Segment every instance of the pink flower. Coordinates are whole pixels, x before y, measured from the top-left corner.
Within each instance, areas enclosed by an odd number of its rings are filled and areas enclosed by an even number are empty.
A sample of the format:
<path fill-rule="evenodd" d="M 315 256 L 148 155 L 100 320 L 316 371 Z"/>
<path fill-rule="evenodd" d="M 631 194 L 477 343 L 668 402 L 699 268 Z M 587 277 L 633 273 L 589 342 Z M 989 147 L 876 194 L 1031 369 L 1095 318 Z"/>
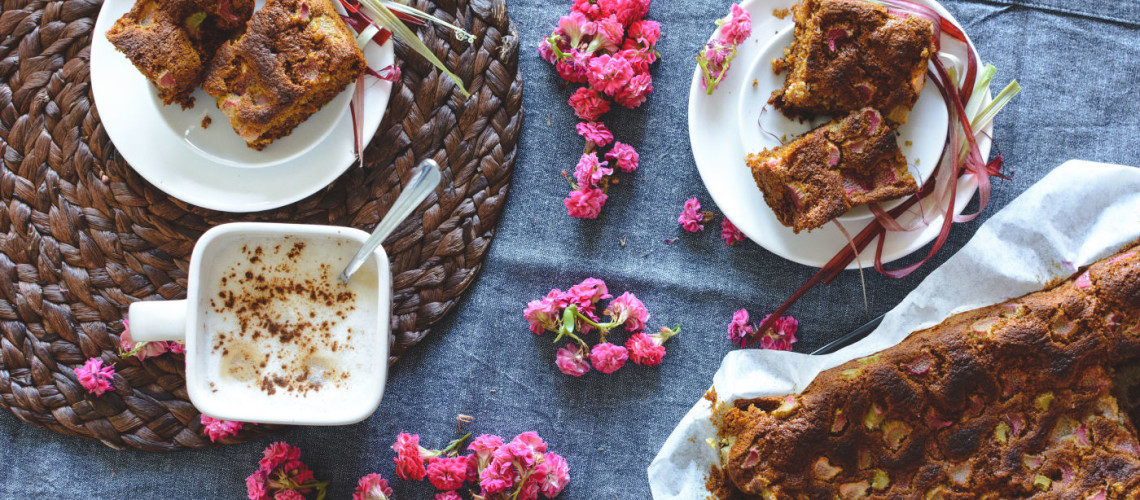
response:
<path fill-rule="evenodd" d="M 751 21 L 750 14 L 737 4 L 731 5 L 731 13 L 728 20 L 721 26 L 720 30 L 721 34 L 727 42 L 733 45 L 739 45 L 745 41 L 751 34 Z"/>
<path fill-rule="evenodd" d="M 524 310 L 524 316 L 530 325 L 530 331 L 535 334 L 540 335 L 549 330 L 557 330 L 560 319 L 562 310 L 566 305 L 561 291 L 557 289 L 552 289 L 547 295 L 541 299 L 529 302 L 527 306 Z"/>
<path fill-rule="evenodd" d="M 516 478 L 517 472 L 510 458 L 504 459 L 500 457 L 500 451 L 507 447 L 504 445 L 494 452 L 494 456 L 488 466 L 481 471 L 479 484 L 484 494 L 492 494 L 501 492 L 513 486 Z"/>
<path fill-rule="evenodd" d="M 477 459 L 481 467 L 485 467 L 495 450 L 502 446 L 504 442 L 500 436 L 483 434 L 472 441 L 468 446 L 468 450 L 473 452 L 473 456 Z"/>
<path fill-rule="evenodd" d="M 268 446 L 263 452 L 263 458 L 259 461 L 260 471 L 268 473 L 280 466 L 300 459 L 301 450 L 284 442 L 276 442 Z"/>
<path fill-rule="evenodd" d="M 588 121 L 595 121 L 610 110 L 610 103 L 602 94 L 587 87 L 579 87 L 569 99 L 569 103 L 575 113 L 580 119 Z"/>
<path fill-rule="evenodd" d="M 623 23 L 618 20 L 616 16 L 610 16 L 596 21 L 597 31 L 597 37 L 594 41 L 603 52 L 610 53 L 618 51 L 621 47 L 625 34 Z"/>
<path fill-rule="evenodd" d="M 704 217 L 701 211 L 701 205 L 695 196 L 686 201 L 678 219 L 679 224 L 688 232 L 697 232 L 705 229 L 702 224 Z"/>
<path fill-rule="evenodd" d="M 261 471 L 256 471 L 246 478 L 247 492 L 248 500 L 268 500 L 269 498 L 266 485 L 267 477 L 266 473 Z"/>
<path fill-rule="evenodd" d="M 726 216 L 722 221 L 722 228 L 721 237 L 727 245 L 731 246 L 744 240 L 744 235 Z"/>
<path fill-rule="evenodd" d="M 200 421 L 204 428 L 204 433 L 210 438 L 211 442 L 231 436 L 235 435 L 243 428 L 243 423 L 236 421 L 228 421 L 215 419 L 204 414 L 200 415 Z"/>
<path fill-rule="evenodd" d="M 615 161 L 618 168 L 625 172 L 633 172 L 638 168 L 639 160 L 639 155 L 635 149 L 631 146 L 620 142 L 615 142 L 613 148 L 605 156 L 607 160 Z"/>
<path fill-rule="evenodd" d="M 431 459 L 426 469 L 426 473 L 429 481 L 435 487 L 440 490 L 456 490 L 462 487 L 466 480 L 467 474 L 467 461 L 466 457 L 457 457 L 453 458 L 441 457 Z"/>
<path fill-rule="evenodd" d="M 573 0 L 572 11 L 581 13 L 592 19 L 597 19 L 601 14 L 600 8 L 596 4 L 596 0 Z"/>
<path fill-rule="evenodd" d="M 183 341 L 169 341 L 168 344 L 170 352 L 177 354 L 183 354 L 185 351 L 185 345 Z"/>
<path fill-rule="evenodd" d="M 706 44 L 706 46 L 698 56 L 698 62 L 703 62 L 702 69 L 705 74 L 701 81 L 702 88 L 708 90 L 711 96 L 711 91 L 717 88 L 721 80 L 729 69 L 731 61 L 735 56 L 735 45 L 731 45 L 722 40 L 712 40 Z M 711 81 L 711 89 L 708 87 Z"/>
<path fill-rule="evenodd" d="M 792 350 L 792 345 L 797 341 L 795 334 L 798 329 L 798 322 L 793 316 L 784 316 L 774 321 L 771 327 L 763 333 L 760 340 L 761 348 L 766 349 L 786 351 Z M 767 320 L 772 315 L 767 315 L 762 322 Z"/>
<path fill-rule="evenodd" d="M 169 347 L 168 343 L 163 341 L 137 343 L 133 341 L 129 326 L 129 321 L 125 318 L 122 322 L 124 326 L 124 330 L 120 335 L 120 353 L 123 354 L 135 351 L 133 355 L 140 360 L 160 355 L 166 352 Z"/>
<path fill-rule="evenodd" d="M 640 48 L 646 48 L 651 49 L 654 47 L 661 35 L 661 27 L 660 23 L 650 20 L 640 20 L 630 24 L 627 34 L 628 37 L 623 45 L 623 49 Z"/>
<path fill-rule="evenodd" d="M 565 295 L 565 298 L 569 304 L 577 304 L 579 312 L 593 311 L 597 302 L 601 300 L 613 298 L 608 292 L 608 288 L 605 282 L 600 279 L 589 277 L 582 282 L 568 289 Z"/>
<path fill-rule="evenodd" d="M 524 482 L 519 488 L 518 500 L 537 500 L 541 492 L 541 485 L 545 480 L 547 473 L 547 466 L 544 461 L 544 456 L 538 454 L 538 459 Z"/>
<path fill-rule="evenodd" d="M 572 83 L 586 83 L 589 77 L 591 54 L 574 49 L 571 49 L 562 60 L 556 63 L 555 67 L 561 77 L 566 80 Z"/>
<path fill-rule="evenodd" d="M 634 71 L 629 61 L 620 56 L 600 55 L 589 60 L 589 64 L 586 74 L 590 86 L 609 95 L 614 96 L 626 86 L 634 75 Z"/>
<path fill-rule="evenodd" d="M 457 492 L 453 491 L 444 491 L 436 494 L 433 498 L 433 500 L 463 500 L 461 496 Z"/>
<path fill-rule="evenodd" d="M 603 147 L 614 141 L 613 135 L 603 123 L 599 122 L 581 122 L 577 124 L 577 132 L 588 141 L 594 143 L 599 147 Z"/>
<path fill-rule="evenodd" d="M 635 364 L 646 366 L 656 366 L 661 363 L 666 353 L 665 348 L 661 345 L 657 344 L 651 336 L 644 333 L 636 333 L 629 338 L 625 345 L 630 354 L 629 357 Z"/>
<path fill-rule="evenodd" d="M 532 451 L 536 453 L 545 453 L 547 450 L 547 445 L 543 439 L 534 431 L 527 431 L 516 436 L 511 442 L 513 444 L 520 444 L 527 447 Z"/>
<path fill-rule="evenodd" d="M 604 313 L 611 317 L 614 321 L 625 325 L 626 330 L 632 332 L 643 330 L 650 315 L 643 303 L 632 294 L 627 292 L 611 301 Z"/>
<path fill-rule="evenodd" d="M 583 13 L 571 11 L 571 13 L 559 19 L 558 30 L 568 38 L 570 47 L 577 47 L 581 41 L 583 36 L 592 36 L 596 34 L 598 30 L 597 24 L 591 21 Z"/>
<path fill-rule="evenodd" d="M 570 481 L 568 464 L 564 458 L 554 453 L 546 453 L 544 462 L 547 464 L 547 473 L 545 479 L 542 484 L 542 494 L 548 498 L 556 498 Z"/>
<path fill-rule="evenodd" d="M 424 464 L 424 460 L 419 443 L 419 438 L 418 434 L 410 434 L 402 432 L 398 436 L 396 442 L 392 445 L 392 449 L 397 452 L 397 456 L 393 459 L 397 467 L 396 474 L 400 479 L 421 481 L 426 476 L 426 470 Z"/>
<path fill-rule="evenodd" d="M 576 377 L 579 377 L 590 371 L 590 367 L 587 361 L 589 357 L 589 352 L 580 349 L 579 345 L 570 343 L 557 351 L 556 358 L 556 364 L 558 368 L 562 373 Z"/>
<path fill-rule="evenodd" d="M 733 317 L 728 327 L 728 337 L 731 342 L 738 343 L 741 347 L 745 346 L 750 336 L 755 330 L 753 326 L 749 322 L 749 315 L 746 309 L 742 308 L 734 313 Z"/>
<path fill-rule="evenodd" d="M 379 474 L 371 473 L 360 478 L 357 486 L 353 495 L 352 500 L 388 500 L 393 496 L 393 491 L 390 487 L 388 481 Z"/>
<path fill-rule="evenodd" d="M 631 47 L 627 47 L 616 54 L 629 62 L 634 73 L 634 75 L 648 73 L 650 65 L 657 60 L 656 53 L 650 49 L 642 49 Z"/>
<path fill-rule="evenodd" d="M 591 361 L 594 368 L 603 373 L 610 374 L 621 368 L 626 362 L 628 358 L 627 348 L 621 346 L 617 346 L 611 343 L 605 342 L 594 346 L 591 351 L 590 356 Z"/>
<path fill-rule="evenodd" d="M 601 189 L 589 188 L 588 189 L 572 191 L 564 201 L 564 204 L 567 209 L 570 216 L 580 218 L 587 218 L 591 219 L 596 218 L 599 214 L 608 197 Z"/>
<path fill-rule="evenodd" d="M 596 153 L 583 154 L 575 170 L 574 176 L 580 189 L 584 188 L 597 188 L 604 178 L 613 174 L 613 169 L 606 166 L 608 162 L 600 162 Z"/>
<path fill-rule="evenodd" d="M 115 371 L 113 366 L 104 366 L 102 358 L 92 357 L 86 361 L 83 367 L 74 370 L 80 384 L 90 393 L 100 396 L 105 392 L 112 389 L 111 381 Z"/>
<path fill-rule="evenodd" d="M 629 109 L 633 109 L 643 104 L 649 95 L 654 89 L 652 85 L 652 77 L 647 73 L 639 73 L 631 78 L 628 84 L 621 89 L 614 97 L 617 103 Z"/>
<path fill-rule="evenodd" d="M 603 16 L 615 15 L 623 24 L 628 25 L 633 22 L 644 18 L 648 12 L 650 4 L 650 0 L 597 0 L 597 4 L 600 8 Z"/>
<path fill-rule="evenodd" d="M 273 498 L 273 500 L 306 500 L 302 493 L 296 490 L 289 489 L 285 489 L 277 493 Z"/>

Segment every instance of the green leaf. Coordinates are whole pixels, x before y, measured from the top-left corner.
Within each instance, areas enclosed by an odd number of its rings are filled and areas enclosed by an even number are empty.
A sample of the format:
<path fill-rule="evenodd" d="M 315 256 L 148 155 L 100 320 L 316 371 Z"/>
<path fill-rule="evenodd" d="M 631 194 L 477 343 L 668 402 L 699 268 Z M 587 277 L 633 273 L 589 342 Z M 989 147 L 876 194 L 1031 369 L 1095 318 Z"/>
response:
<path fill-rule="evenodd" d="M 413 49 L 439 69 L 454 82 L 465 97 L 470 97 L 470 93 L 466 89 L 461 79 L 446 67 L 424 43 L 380 0 L 361 0 L 361 6 L 370 19 L 392 32 L 395 37 L 405 44 Z"/>

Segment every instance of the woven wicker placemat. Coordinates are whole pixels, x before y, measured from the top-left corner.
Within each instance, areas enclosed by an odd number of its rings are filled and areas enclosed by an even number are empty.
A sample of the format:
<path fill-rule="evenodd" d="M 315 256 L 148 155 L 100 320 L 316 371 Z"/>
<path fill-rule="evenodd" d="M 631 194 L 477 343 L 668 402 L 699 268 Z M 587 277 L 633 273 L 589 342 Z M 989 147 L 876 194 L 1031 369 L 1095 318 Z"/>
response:
<path fill-rule="evenodd" d="M 110 446 L 162 450 L 212 446 L 202 432 L 198 412 L 187 400 L 181 355 L 117 361 L 113 392 L 96 398 L 81 387 L 72 371 L 93 355 L 116 361 L 121 321 L 133 300 L 184 298 L 189 255 L 198 236 L 209 227 L 230 221 L 251 220 L 342 225 L 370 230 L 388 210 L 417 161 L 431 156 L 444 168 L 442 185 L 385 243 L 393 269 L 393 362 L 428 333 L 472 282 L 487 251 L 507 193 L 521 124 L 522 83 L 518 70 L 518 38 L 503 0 L 413 0 L 411 5 L 475 32 L 479 41 L 469 45 L 434 27 L 419 28 L 422 40 L 465 81 L 473 97 L 465 100 L 453 84 L 413 51 L 397 42 L 396 53 L 404 74 L 393 90 L 386 116 L 366 151 L 367 167 L 351 169 L 329 187 L 296 204 L 259 214 L 230 214 L 201 209 L 172 198 L 145 182 L 116 153 L 93 105 L 89 76 L 89 57 L 94 23 L 101 4 L 98 0 L 30 1 L 19 7 L 19 0 L 6 3 L 0 14 L 0 406 L 29 424 L 66 434 L 97 439 Z M 227 444 L 255 439 L 269 428 L 249 426 Z"/>

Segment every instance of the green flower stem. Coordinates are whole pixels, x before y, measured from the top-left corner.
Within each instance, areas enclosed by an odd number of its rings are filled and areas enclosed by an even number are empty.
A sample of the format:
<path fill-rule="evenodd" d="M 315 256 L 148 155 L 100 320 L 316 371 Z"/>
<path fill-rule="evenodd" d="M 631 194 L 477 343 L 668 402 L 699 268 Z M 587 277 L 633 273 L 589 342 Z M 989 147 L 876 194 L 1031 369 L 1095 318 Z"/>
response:
<path fill-rule="evenodd" d="M 469 437 L 470 439 L 471 433 L 468 433 L 463 436 L 450 442 L 446 447 L 440 450 L 428 450 L 427 456 L 433 457 L 446 456 L 460 449 Z"/>

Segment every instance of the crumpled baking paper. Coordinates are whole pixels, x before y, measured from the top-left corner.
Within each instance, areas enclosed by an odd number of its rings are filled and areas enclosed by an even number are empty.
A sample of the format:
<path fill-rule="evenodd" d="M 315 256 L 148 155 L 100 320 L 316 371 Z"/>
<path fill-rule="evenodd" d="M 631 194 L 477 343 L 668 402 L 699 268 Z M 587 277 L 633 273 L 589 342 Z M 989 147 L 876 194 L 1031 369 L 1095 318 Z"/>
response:
<path fill-rule="evenodd" d="M 725 357 L 712 382 L 721 401 L 796 393 L 806 387 L 821 371 L 893 346 L 915 331 L 938 324 L 950 315 L 1001 302 L 1039 290 L 1052 279 L 1070 277 L 1077 269 L 1108 256 L 1140 238 L 1140 168 L 1073 160 L 1061 165 L 980 226 L 975 236 L 886 315 L 881 325 L 866 338 L 832 354 L 817 356 L 786 352 L 750 349 L 734 351 Z M 704 484 L 711 466 L 718 461 L 718 453 L 705 440 L 716 437 L 716 430 L 710 421 L 711 403 L 703 398 L 680 421 L 648 468 L 649 481 L 654 500 L 694 500 L 708 497 Z"/>

